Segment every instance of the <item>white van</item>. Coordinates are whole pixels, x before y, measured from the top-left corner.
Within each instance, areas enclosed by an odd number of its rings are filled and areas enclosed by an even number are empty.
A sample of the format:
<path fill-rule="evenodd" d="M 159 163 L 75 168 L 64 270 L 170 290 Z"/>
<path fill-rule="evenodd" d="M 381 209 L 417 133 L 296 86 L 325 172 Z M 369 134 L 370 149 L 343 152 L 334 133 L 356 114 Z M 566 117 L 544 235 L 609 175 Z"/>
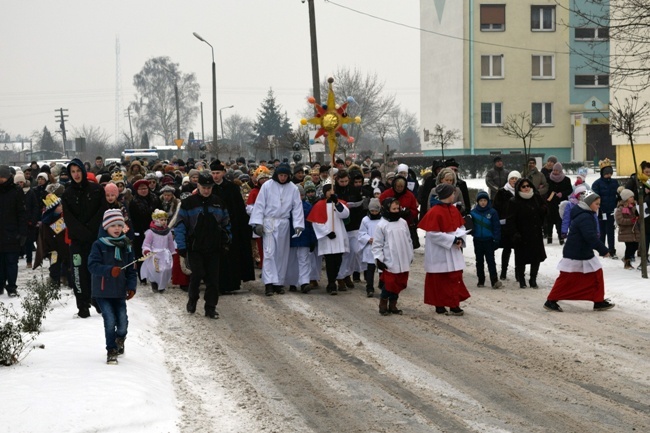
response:
<path fill-rule="evenodd" d="M 159 156 L 156 149 L 125 149 L 121 154 L 122 162 L 132 161 L 133 160 L 146 158 L 151 161 L 155 160 L 159 158 Z"/>

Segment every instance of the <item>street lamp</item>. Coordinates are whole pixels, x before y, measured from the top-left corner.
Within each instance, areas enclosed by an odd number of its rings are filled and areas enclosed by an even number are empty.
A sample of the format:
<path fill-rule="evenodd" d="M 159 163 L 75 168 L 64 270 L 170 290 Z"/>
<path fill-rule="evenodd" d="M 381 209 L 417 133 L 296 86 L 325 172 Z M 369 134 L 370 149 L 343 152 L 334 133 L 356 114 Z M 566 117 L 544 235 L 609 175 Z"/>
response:
<path fill-rule="evenodd" d="M 198 34 L 194 31 L 193 34 L 196 38 L 210 46 L 212 53 L 212 76 L 213 98 L 213 138 L 216 158 L 218 158 L 218 153 L 217 130 L 217 105 L 216 82 L 216 67 L 214 57 L 214 49 L 212 45 Z"/>
<path fill-rule="evenodd" d="M 234 105 L 230 105 L 230 106 L 223 107 L 219 109 L 219 117 L 221 129 L 222 133 L 221 134 L 222 141 L 224 138 L 224 131 L 222 117 L 222 110 L 232 108 L 234 107 Z"/>

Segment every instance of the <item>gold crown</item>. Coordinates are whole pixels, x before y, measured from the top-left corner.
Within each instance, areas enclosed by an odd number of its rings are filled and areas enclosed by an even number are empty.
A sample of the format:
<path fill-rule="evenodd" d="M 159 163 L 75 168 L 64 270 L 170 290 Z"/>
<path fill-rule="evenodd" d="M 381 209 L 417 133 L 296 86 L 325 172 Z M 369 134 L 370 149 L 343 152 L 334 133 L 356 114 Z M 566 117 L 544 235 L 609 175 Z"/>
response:
<path fill-rule="evenodd" d="M 61 203 L 61 199 L 56 195 L 52 193 L 51 193 L 46 196 L 46 198 L 42 200 L 46 207 L 46 211 L 52 209 L 56 207 Z"/>
<path fill-rule="evenodd" d="M 121 182 L 123 183 L 124 181 L 124 175 L 122 171 L 114 171 L 111 176 L 111 180 L 116 183 Z"/>
<path fill-rule="evenodd" d="M 155 220 L 161 220 L 165 219 L 165 221 L 168 217 L 168 213 L 163 210 L 157 209 L 152 213 L 152 219 Z"/>
<path fill-rule="evenodd" d="M 611 166 L 611 162 L 609 158 L 605 158 L 604 160 L 600 160 L 599 162 L 599 166 L 601 169 L 608 166 Z"/>
<path fill-rule="evenodd" d="M 261 173 L 270 174 L 270 172 L 268 168 L 264 166 L 259 166 L 255 172 L 254 173 L 258 178 Z"/>

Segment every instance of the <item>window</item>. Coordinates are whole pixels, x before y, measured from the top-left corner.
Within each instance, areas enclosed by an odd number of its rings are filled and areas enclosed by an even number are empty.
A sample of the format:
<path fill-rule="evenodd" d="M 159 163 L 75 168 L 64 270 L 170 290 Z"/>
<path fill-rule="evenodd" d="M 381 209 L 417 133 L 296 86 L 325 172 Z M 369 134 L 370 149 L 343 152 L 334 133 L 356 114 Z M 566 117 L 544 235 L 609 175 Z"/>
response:
<path fill-rule="evenodd" d="M 485 79 L 504 78 L 503 69 L 503 55 L 482 55 L 481 58 L 481 78 Z"/>
<path fill-rule="evenodd" d="M 555 31 L 555 6 L 531 6 L 531 31 Z"/>
<path fill-rule="evenodd" d="M 609 87 L 609 75 L 575 75 L 575 87 Z"/>
<path fill-rule="evenodd" d="M 553 121 L 552 116 L 552 103 L 549 102 L 545 103 L 532 103 L 531 111 L 532 115 L 532 123 L 539 125 L 552 125 Z"/>
<path fill-rule="evenodd" d="M 493 103 L 481 103 L 481 126 L 496 126 L 502 124 L 502 103 L 498 102 Z"/>
<path fill-rule="evenodd" d="M 489 5 L 480 5 L 480 27 L 481 31 L 505 31 L 505 4 L 500 5 L 496 4 L 496 5 L 491 4 Z"/>
<path fill-rule="evenodd" d="M 554 79 L 554 55 L 532 55 L 532 79 Z"/>
<path fill-rule="evenodd" d="M 599 27 L 597 28 L 575 28 L 575 40 L 609 40 L 609 27 Z"/>

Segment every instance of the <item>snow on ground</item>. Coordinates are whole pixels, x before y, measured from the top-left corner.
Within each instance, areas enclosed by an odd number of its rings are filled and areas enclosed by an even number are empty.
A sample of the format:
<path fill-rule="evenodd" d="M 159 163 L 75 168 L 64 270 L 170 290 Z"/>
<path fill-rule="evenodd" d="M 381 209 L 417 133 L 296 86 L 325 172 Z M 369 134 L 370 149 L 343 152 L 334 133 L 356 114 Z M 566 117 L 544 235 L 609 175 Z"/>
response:
<path fill-rule="evenodd" d="M 35 348 L 17 365 L 10 367 L 0 367 L 3 412 L 0 432 L 72 432 L 91 431 L 114 432 L 171 432 L 179 430 L 180 403 L 176 398 L 171 374 L 166 370 L 164 356 L 175 356 L 166 352 L 157 333 L 156 312 L 139 296 L 128 302 L 129 334 L 126 343 L 126 354 L 120 358 L 117 366 L 106 366 L 102 319 L 93 311 L 90 319 L 72 319 L 76 311 L 74 297 L 69 289 L 64 289 L 62 298 L 48 315 L 34 344 L 44 348 Z M 617 304 L 616 309 L 650 311 L 650 283 L 636 270 L 624 270 L 621 260 L 603 259 L 607 297 Z M 553 244 L 546 246 L 548 258 L 541 266 L 538 281 L 543 290 L 549 290 L 558 273 L 555 267 L 563 254 L 556 237 Z M 464 251 L 468 266 L 466 277 L 475 276 L 473 249 L 469 235 L 468 246 Z M 42 271 L 25 270 L 25 261 L 20 261 L 19 287 L 33 275 Z M 219 421 L 222 428 L 237 422 L 228 411 L 224 411 Z M 484 179 L 469 179 L 468 186 L 475 188 L 485 188 Z M 21 299 L 10 299 L 4 294 L 0 301 L 19 307 Z M 616 247 L 620 256 L 624 250 L 624 244 L 620 243 Z M 592 174 L 587 180 L 591 184 L 596 179 Z M 500 264 L 500 253 L 496 252 L 496 262 Z M 571 305 L 571 301 L 563 301 L 561 305 Z M 545 313 L 540 304 L 540 315 Z M 149 289 L 141 286 L 140 291 Z"/>

